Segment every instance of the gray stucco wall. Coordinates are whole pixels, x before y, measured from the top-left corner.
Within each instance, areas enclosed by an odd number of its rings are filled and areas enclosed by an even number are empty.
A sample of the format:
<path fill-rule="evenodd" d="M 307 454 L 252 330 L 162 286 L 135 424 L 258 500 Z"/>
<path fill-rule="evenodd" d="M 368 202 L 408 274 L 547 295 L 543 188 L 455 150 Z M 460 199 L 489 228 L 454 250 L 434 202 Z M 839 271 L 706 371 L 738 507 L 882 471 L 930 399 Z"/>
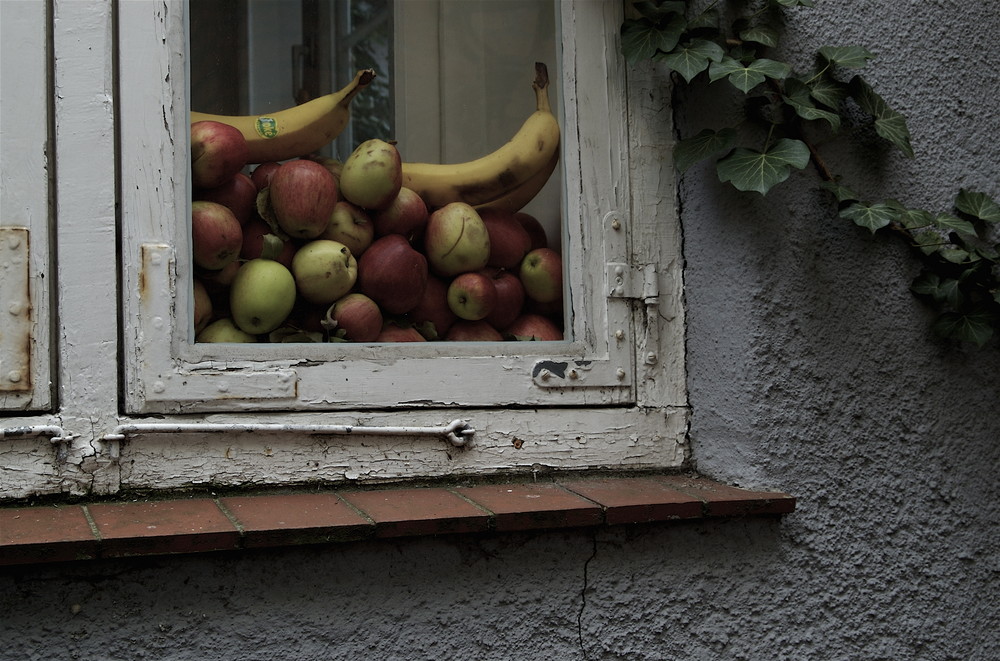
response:
<path fill-rule="evenodd" d="M 430 539 L 191 558 L 172 558 L 0 571 L 0 659 L 824 659 L 1000 659 L 1000 616 L 992 600 L 1000 583 L 1000 442 L 997 347 L 981 352 L 944 346 L 929 335 L 927 311 L 906 291 L 916 266 L 894 242 L 872 237 L 820 207 L 815 176 L 805 171 L 764 199 L 722 189 L 704 169 L 687 177 L 680 188 L 685 241 L 689 379 L 694 457 L 701 472 L 739 485 L 787 490 L 800 498 L 798 511 L 780 521 L 750 520 L 588 532 L 553 532 L 470 539 Z M 804 53 L 826 44 L 863 44 L 879 56 L 866 75 L 893 106 L 908 116 L 918 159 L 867 153 L 860 162 L 848 147 L 832 145 L 831 158 L 858 188 L 944 211 L 960 185 L 998 195 L 1000 15 L 988 2 L 829 0 L 794 14 L 787 31 Z M 703 120 L 703 105 L 677 117 L 683 131 Z"/>

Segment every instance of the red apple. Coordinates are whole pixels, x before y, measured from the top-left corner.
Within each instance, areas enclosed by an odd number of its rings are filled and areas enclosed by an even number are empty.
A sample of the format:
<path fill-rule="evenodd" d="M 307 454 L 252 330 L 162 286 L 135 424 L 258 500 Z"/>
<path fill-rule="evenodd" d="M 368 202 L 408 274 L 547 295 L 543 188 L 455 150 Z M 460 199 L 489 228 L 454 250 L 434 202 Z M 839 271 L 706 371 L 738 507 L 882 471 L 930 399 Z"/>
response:
<path fill-rule="evenodd" d="M 373 241 L 375 230 L 374 226 L 367 212 L 353 204 L 344 200 L 337 202 L 332 213 L 328 226 L 319 238 L 333 240 L 347 245 L 355 257 L 360 257 Z"/>
<path fill-rule="evenodd" d="M 424 238 L 424 251 L 431 267 L 438 274 L 447 277 L 478 270 L 486 266 L 490 252 L 490 238 L 485 225 L 475 208 L 463 202 L 452 202 L 434 211 L 429 217 Z"/>
<path fill-rule="evenodd" d="M 193 201 L 192 206 L 192 236 L 193 258 L 196 265 L 206 269 L 215 270 L 221 269 L 238 258 L 242 242 L 242 229 L 239 222 L 229 208 L 215 202 L 203 201 Z"/>
<path fill-rule="evenodd" d="M 196 277 L 193 281 L 193 325 L 196 334 L 205 328 L 211 320 L 213 312 L 213 306 L 212 301 L 204 284 Z"/>
<path fill-rule="evenodd" d="M 553 341 L 561 341 L 563 337 L 563 332 L 552 320 L 544 316 L 530 313 L 526 313 L 520 316 L 509 326 L 503 330 L 503 335 L 516 340 Z"/>
<path fill-rule="evenodd" d="M 503 341 L 504 339 L 500 332 L 490 324 L 483 320 L 474 321 L 461 319 L 453 325 L 443 339 L 450 341 Z"/>
<path fill-rule="evenodd" d="M 211 201 L 224 205 L 232 211 L 241 225 L 245 225 L 252 218 L 256 215 L 256 205 L 257 189 L 250 177 L 242 172 L 238 172 L 231 178 L 221 185 L 214 188 L 196 190 L 192 199 Z"/>
<path fill-rule="evenodd" d="M 517 268 L 531 248 L 531 238 L 525 228 L 515 217 L 513 213 L 491 208 L 485 208 L 478 211 L 488 231 L 490 247 L 490 255 L 487 263 L 492 266 L 498 266 L 508 268 Z"/>
<path fill-rule="evenodd" d="M 390 205 L 398 194 L 402 184 L 402 165 L 400 155 L 395 145 L 378 139 L 370 139 L 361 143 L 344 162 L 340 176 L 340 188 L 345 199 L 363 208 L 374 210 L 384 208 Z"/>
<path fill-rule="evenodd" d="M 205 285 L 207 291 L 213 298 L 213 302 L 216 308 L 220 307 L 218 298 L 224 296 L 226 301 L 224 305 L 228 305 L 228 293 L 235 276 L 243 262 L 238 260 L 234 260 L 220 270 L 209 270 L 200 268 L 196 268 L 196 275 L 201 282 Z"/>
<path fill-rule="evenodd" d="M 497 301 L 497 293 L 492 278 L 480 271 L 463 273 L 457 276 L 450 282 L 447 295 L 449 307 L 460 319 L 471 320 L 480 320 L 485 318 L 495 306 Z"/>
<path fill-rule="evenodd" d="M 391 322 L 386 322 L 378 336 L 376 337 L 375 342 L 425 342 L 426 340 L 414 327 L 402 327 Z"/>
<path fill-rule="evenodd" d="M 531 240 L 531 250 L 543 247 L 548 247 L 548 243 L 546 231 L 540 222 L 533 216 L 524 212 L 518 212 L 513 215 L 528 233 Z"/>
<path fill-rule="evenodd" d="M 245 167 L 249 157 L 249 149 L 245 138 L 239 130 L 227 124 L 213 121 L 201 121 L 191 124 L 192 185 L 196 188 L 212 188 L 222 185 Z"/>
<path fill-rule="evenodd" d="M 281 241 L 281 248 L 277 255 L 267 256 L 290 268 L 292 259 L 296 251 L 296 246 L 291 240 L 283 240 L 273 233 L 271 227 L 262 218 L 254 217 L 243 228 L 243 240 L 239 258 L 246 260 L 254 259 L 262 256 L 265 236 L 269 235 L 274 238 L 269 241 Z"/>
<path fill-rule="evenodd" d="M 496 328 L 505 328 L 515 320 L 523 311 L 525 300 L 525 291 L 520 279 L 513 273 L 505 269 L 488 267 L 484 272 L 491 277 L 497 293 L 497 301 L 492 310 L 484 319 Z"/>
<path fill-rule="evenodd" d="M 563 294 L 562 285 L 562 260 L 560 254 L 551 248 L 537 248 L 527 254 L 520 265 L 519 276 L 524 286 L 527 297 L 540 303 L 547 303 L 555 301 L 561 298 Z"/>
<path fill-rule="evenodd" d="M 270 183 L 271 178 L 280 166 L 280 162 L 264 162 L 255 167 L 250 176 L 258 191 L 268 187 Z"/>
<path fill-rule="evenodd" d="M 372 220 L 377 236 L 383 236 L 389 234 L 400 234 L 406 237 L 409 241 L 413 242 L 415 238 L 422 235 L 429 218 L 429 211 L 423 199 L 413 190 L 402 186 L 393 201 L 386 208 L 372 212 Z"/>
<path fill-rule="evenodd" d="M 427 284 L 428 276 L 428 266 L 426 258 L 409 244 L 402 235 L 392 234 L 375 240 L 358 261 L 357 289 L 371 298 L 388 314 L 403 314 L 411 310 L 420 302 Z"/>
<path fill-rule="evenodd" d="M 330 321 L 336 322 L 333 333 L 349 341 L 362 342 L 372 342 L 381 334 L 384 320 L 379 307 L 372 299 L 358 292 L 352 292 L 336 301 L 329 309 L 327 316 Z"/>
<path fill-rule="evenodd" d="M 328 225 L 338 199 L 336 179 L 324 166 L 309 160 L 300 159 L 283 163 L 272 175 L 268 189 L 269 203 L 279 227 L 294 239 L 313 239 L 322 234 Z"/>
<path fill-rule="evenodd" d="M 457 317 L 450 307 L 447 300 L 448 283 L 439 277 L 429 274 L 424 292 L 419 303 L 406 314 L 409 318 L 425 337 L 430 340 L 443 338 Z"/>

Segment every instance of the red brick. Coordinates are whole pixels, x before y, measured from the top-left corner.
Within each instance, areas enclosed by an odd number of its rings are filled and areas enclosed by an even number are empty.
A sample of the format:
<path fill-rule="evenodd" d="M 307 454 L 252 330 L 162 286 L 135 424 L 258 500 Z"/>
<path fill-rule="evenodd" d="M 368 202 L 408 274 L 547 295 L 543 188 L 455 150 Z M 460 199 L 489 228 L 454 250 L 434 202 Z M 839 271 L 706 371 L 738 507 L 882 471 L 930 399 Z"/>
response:
<path fill-rule="evenodd" d="M 383 537 L 480 532 L 489 529 L 489 514 L 450 491 L 440 488 L 409 488 L 366 491 L 344 492 L 340 495 L 372 519 L 376 525 L 376 536 Z"/>
<path fill-rule="evenodd" d="M 0 565 L 11 564 L 66 561 L 95 558 L 98 552 L 98 541 L 87 519 L 83 508 L 79 506 L 40 506 L 9 509 L 0 509 Z"/>
<path fill-rule="evenodd" d="M 102 503 L 89 506 L 89 510 L 102 538 L 101 556 L 117 556 L 201 552 L 234 549 L 239 547 L 240 537 L 236 527 L 210 498 L 120 503 Z"/>
<path fill-rule="evenodd" d="M 233 517 L 241 527 L 244 534 L 244 546 L 253 547 L 332 542 L 356 540 L 372 535 L 374 531 L 374 524 L 359 514 L 334 493 L 315 493 L 311 494 L 283 494 L 225 497 L 220 499 L 220 503 Z"/>
<path fill-rule="evenodd" d="M 661 476 L 660 481 L 666 485 L 700 499 L 704 504 L 705 516 L 741 516 L 753 514 L 785 514 L 795 510 L 795 498 L 787 494 L 779 492 L 758 492 L 737 488 L 702 478 L 681 476 Z"/>
<path fill-rule="evenodd" d="M 554 484 L 499 484 L 457 488 L 453 490 L 494 513 L 495 530 L 502 531 L 599 525 L 603 520 L 603 512 L 599 506 Z"/>
<path fill-rule="evenodd" d="M 609 525 L 695 518 L 702 516 L 701 502 L 696 498 L 668 487 L 655 479 L 639 477 L 623 477 L 621 478 L 585 479 L 559 482 L 565 487 L 601 505 L 605 511 L 605 520 Z"/>

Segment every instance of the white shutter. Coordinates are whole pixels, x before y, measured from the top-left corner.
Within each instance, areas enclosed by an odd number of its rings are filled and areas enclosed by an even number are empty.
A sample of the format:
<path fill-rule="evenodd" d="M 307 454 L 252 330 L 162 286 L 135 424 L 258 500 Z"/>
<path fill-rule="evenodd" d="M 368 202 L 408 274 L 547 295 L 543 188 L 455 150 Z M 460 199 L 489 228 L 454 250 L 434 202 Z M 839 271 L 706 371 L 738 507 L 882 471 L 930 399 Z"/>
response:
<path fill-rule="evenodd" d="M 51 354 L 49 290 L 51 279 L 49 251 L 49 89 L 47 85 L 47 2 L 15 1 L 0 3 L 0 96 L 5 102 L 0 117 L 0 285 L 0 411 L 30 410 L 41 411 L 51 409 L 50 358 Z"/>

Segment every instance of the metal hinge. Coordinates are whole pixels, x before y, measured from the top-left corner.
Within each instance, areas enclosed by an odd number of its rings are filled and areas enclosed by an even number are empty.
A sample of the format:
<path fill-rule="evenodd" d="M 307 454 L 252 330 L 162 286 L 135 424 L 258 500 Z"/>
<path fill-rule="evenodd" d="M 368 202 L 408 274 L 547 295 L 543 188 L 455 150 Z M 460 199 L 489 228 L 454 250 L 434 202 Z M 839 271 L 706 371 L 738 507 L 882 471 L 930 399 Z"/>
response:
<path fill-rule="evenodd" d="M 0 301 L 3 307 L 0 318 L 0 392 L 22 392 L 31 390 L 31 340 L 32 320 L 30 294 L 29 239 L 28 229 L 19 227 L 1 227 L 0 232 Z"/>
<path fill-rule="evenodd" d="M 648 305 L 656 303 L 659 297 L 659 289 L 655 264 L 647 264 L 640 267 L 634 267 L 626 263 L 618 262 L 608 262 L 606 266 L 607 297 L 612 298 L 621 298 L 641 300 Z"/>

